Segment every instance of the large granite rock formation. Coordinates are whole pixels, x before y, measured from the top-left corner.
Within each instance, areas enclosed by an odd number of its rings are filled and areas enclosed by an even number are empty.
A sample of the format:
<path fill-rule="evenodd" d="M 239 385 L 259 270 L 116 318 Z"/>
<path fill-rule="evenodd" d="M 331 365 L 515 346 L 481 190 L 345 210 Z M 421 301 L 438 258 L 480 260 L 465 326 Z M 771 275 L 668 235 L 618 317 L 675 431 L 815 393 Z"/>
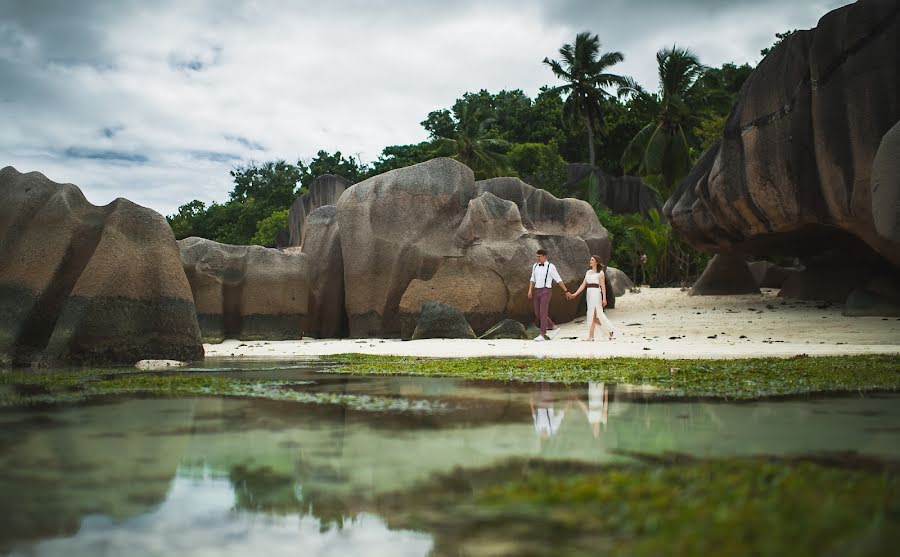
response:
<path fill-rule="evenodd" d="M 618 269 L 617 268 L 607 267 L 605 271 L 606 282 L 610 292 L 614 298 L 623 296 L 631 289 L 635 287 L 634 282 L 629 278 L 625 272 Z"/>
<path fill-rule="evenodd" d="M 402 320 L 409 326 L 426 300 L 442 301 L 461 310 L 476 332 L 483 332 L 503 317 L 530 322 L 533 309 L 526 295 L 535 250 L 545 248 L 568 285 L 581 280 L 591 252 L 607 259 L 611 250 L 607 233 L 587 203 L 572 199 L 559 200 L 512 177 L 475 182 L 471 169 L 450 159 L 438 159 L 376 176 L 349 188 L 336 203 L 344 265 L 344 274 L 349 331 L 352 337 L 382 336 L 400 333 Z M 564 299 L 560 290 L 551 302 L 551 317 L 562 322 L 573 319 L 577 305 Z"/>
<path fill-rule="evenodd" d="M 769 261 L 761 260 L 748 263 L 748 266 L 758 286 L 762 288 L 780 289 L 788 278 L 792 275 L 802 271 L 802 268 L 794 267 L 788 267 L 777 265 Z"/>
<path fill-rule="evenodd" d="M 454 307 L 439 301 L 429 301 L 422 305 L 412 337 L 413 340 L 433 338 L 457 338 L 472 339 L 476 338 L 472 329 L 466 321 L 462 313 Z"/>
<path fill-rule="evenodd" d="M 592 171 L 596 172 L 599 178 L 599 191 L 601 203 L 615 213 L 639 213 L 645 216 L 649 215 L 651 210 L 655 210 L 662 216 L 662 205 L 657 196 L 649 186 L 638 177 L 632 176 L 613 177 L 587 163 L 570 163 L 567 168 L 567 180 L 563 189 L 567 192 L 573 192 L 579 189 Z"/>
<path fill-rule="evenodd" d="M 22 174 L 10 166 L 0 170 L 0 350 L 0 363 L 19 365 L 133 363 L 142 359 L 198 360 L 204 356 L 190 288 L 182 270 L 174 235 L 165 219 L 156 212 L 120 198 L 101 208 L 90 204 L 75 185 L 54 183 L 38 172 Z"/>
<path fill-rule="evenodd" d="M 226 338 L 246 340 L 277 340 L 302 338 L 308 310 L 309 296 L 309 269 L 308 256 L 301 253 L 285 253 L 277 250 L 255 246 L 228 245 L 201 238 L 193 237 L 178 241 L 184 272 L 189 280 L 197 311 L 197 315 L 204 342 L 220 342 Z"/>
<path fill-rule="evenodd" d="M 525 326 L 521 323 L 517 321 L 509 319 L 505 319 L 492 327 L 479 337 L 479 339 L 488 340 L 504 339 L 527 340 L 528 338 Z"/>
<path fill-rule="evenodd" d="M 734 254 L 717 254 L 709 262 L 704 271 L 690 289 L 689 295 L 723 295 L 746 294 L 759 294 L 760 290 L 757 280 L 744 258 Z"/>
<path fill-rule="evenodd" d="M 300 247 L 304 244 L 305 228 L 308 222 L 308 216 L 317 209 L 324 206 L 335 205 L 342 194 L 351 185 L 350 181 L 340 176 L 329 174 L 325 174 L 314 179 L 309 186 L 308 191 L 297 198 L 289 209 L 288 223 L 289 239 L 287 245 Z"/>
<path fill-rule="evenodd" d="M 336 206 L 328 205 L 315 210 L 307 216 L 302 251 L 309 263 L 309 299 L 307 324 L 304 330 L 306 334 L 319 338 L 338 338 L 347 336 L 348 327 L 345 304 L 344 268 Z M 288 248 L 289 252 L 300 248 Z M 367 288 L 365 284 L 356 287 Z"/>
<path fill-rule="evenodd" d="M 872 171 L 872 209 L 877 233 L 895 243 L 900 243 L 900 155 L 900 120 L 883 137 L 875 156 Z"/>
<path fill-rule="evenodd" d="M 900 113 L 900 4 L 896 0 L 862 0 L 824 15 L 815 29 L 791 34 L 762 61 L 744 85 L 718 144 L 706 152 L 664 207 L 676 230 L 698 249 L 745 254 L 799 256 L 808 270 L 790 280 L 815 282 L 811 274 L 819 267 L 824 274 L 838 266 L 859 269 L 858 285 L 881 273 L 896 277 L 900 264 L 900 235 L 898 231 L 900 188 L 897 170 L 900 151 L 897 127 Z M 821 264 L 808 265 L 810 258 Z"/>

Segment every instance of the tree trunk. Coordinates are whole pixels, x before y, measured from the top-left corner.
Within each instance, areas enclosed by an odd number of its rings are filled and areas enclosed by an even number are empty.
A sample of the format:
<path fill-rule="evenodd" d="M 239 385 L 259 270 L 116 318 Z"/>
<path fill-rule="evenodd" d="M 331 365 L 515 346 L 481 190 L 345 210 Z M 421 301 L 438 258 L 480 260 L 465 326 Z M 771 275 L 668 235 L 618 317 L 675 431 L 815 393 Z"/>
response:
<path fill-rule="evenodd" d="M 595 165 L 595 156 L 594 135 L 592 127 L 589 119 L 585 117 L 585 123 L 588 134 L 589 146 L 589 163 L 592 168 L 592 173 Z"/>

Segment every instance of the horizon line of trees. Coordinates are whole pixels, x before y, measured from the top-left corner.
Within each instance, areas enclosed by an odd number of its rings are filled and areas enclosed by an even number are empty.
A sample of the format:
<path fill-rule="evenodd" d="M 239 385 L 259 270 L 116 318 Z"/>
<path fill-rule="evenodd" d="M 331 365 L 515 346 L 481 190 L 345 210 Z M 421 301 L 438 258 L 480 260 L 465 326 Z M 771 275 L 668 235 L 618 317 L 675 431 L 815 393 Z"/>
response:
<path fill-rule="evenodd" d="M 386 146 L 377 159 L 368 164 L 353 156 L 319 150 L 315 157 L 290 163 L 283 160 L 245 163 L 230 171 L 234 186 L 227 202 L 206 204 L 196 199 L 180 207 L 177 213 L 166 217 L 178 239 L 194 235 L 225 243 L 273 245 L 277 232 L 286 226 L 289 207 L 317 176 L 336 173 L 355 183 L 375 175 L 442 156 L 454 158 L 472 168 L 477 180 L 498 176 L 516 176 L 559 197 L 577 197 L 589 201 L 616 240 L 612 261 L 638 275 L 638 261 L 645 260 L 640 269 L 649 283 L 671 283 L 676 278 L 683 280 L 706 260 L 679 240 L 658 216 L 614 215 L 599 203 L 597 174 L 592 174 L 580 184 L 566 184 L 568 163 L 587 162 L 597 170 L 613 176 L 639 175 L 663 203 L 703 152 L 718 139 L 741 87 L 754 68 L 728 62 L 718 67 L 703 66 L 695 52 L 673 45 L 657 52 L 658 90 L 648 91 L 629 77 L 613 73 L 614 66 L 625 59 L 621 52 L 603 52 L 598 36 L 584 32 L 558 50 L 559 58 L 542 60 L 561 84 L 542 87 L 533 99 L 519 90 L 465 92 L 451 107 L 430 112 L 421 123 L 430 136 L 420 143 Z M 774 47 L 792 33 L 777 33 Z"/>

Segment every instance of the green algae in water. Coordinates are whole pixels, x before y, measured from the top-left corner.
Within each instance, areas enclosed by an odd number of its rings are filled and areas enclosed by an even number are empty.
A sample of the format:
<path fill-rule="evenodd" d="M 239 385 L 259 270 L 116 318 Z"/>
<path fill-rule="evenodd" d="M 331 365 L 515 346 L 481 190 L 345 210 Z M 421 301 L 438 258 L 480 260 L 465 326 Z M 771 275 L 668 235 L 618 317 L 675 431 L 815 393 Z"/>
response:
<path fill-rule="evenodd" d="M 391 527 L 430 531 L 436 536 L 436 555 L 546 554 L 587 555 L 774 555 L 890 555 L 900 542 L 900 478 L 895 465 L 873 469 L 837 467 L 808 460 L 749 458 L 682 462 L 657 466 L 610 467 L 592 470 L 584 465 L 517 462 L 493 469 L 459 471 L 378 502 Z"/>
<path fill-rule="evenodd" d="M 296 388 L 316 384 L 308 380 L 287 380 L 255 379 L 251 377 L 226 377 L 202 373 L 179 373 L 161 372 L 151 373 L 127 370 L 87 370 L 37 373 L 17 372 L 0 374 L 0 407 L 27 406 L 45 404 L 76 403 L 103 396 L 151 396 L 172 397 L 195 396 L 220 396 L 262 398 L 277 401 L 290 401 L 302 403 L 342 405 L 354 410 L 378 412 L 443 412 L 452 408 L 444 401 L 389 397 L 361 394 L 305 392 Z"/>
<path fill-rule="evenodd" d="M 356 354 L 332 359 L 338 363 L 333 372 L 370 375 L 410 375 L 443 376 L 510 381 L 559 381 L 568 383 L 594 381 L 651 386 L 660 389 L 662 395 L 715 397 L 729 399 L 754 399 L 812 393 L 839 392 L 900 391 L 900 355 L 887 355 L 826 357 L 760 358 L 707 360 L 701 359 L 677 360 L 646 358 L 575 359 L 571 358 L 433 358 L 374 356 Z"/>

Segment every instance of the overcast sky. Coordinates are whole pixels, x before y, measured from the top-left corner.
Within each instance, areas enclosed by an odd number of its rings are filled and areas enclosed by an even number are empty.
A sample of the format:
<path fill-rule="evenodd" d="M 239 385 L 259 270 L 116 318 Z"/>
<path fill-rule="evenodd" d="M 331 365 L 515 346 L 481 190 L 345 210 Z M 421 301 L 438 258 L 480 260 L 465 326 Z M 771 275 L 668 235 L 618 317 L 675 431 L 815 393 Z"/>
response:
<path fill-rule="evenodd" d="M 775 32 L 813 27 L 823 14 L 848 2 L 840 0 L 438 0 L 239 1 L 235 0 L 121 0 L 102 2 L 59 0 L 0 0 L 0 167 L 12 165 L 22 172 L 39 170 L 55 181 L 77 183 L 92 203 L 104 205 L 120 195 L 169 215 L 191 199 L 225 201 L 232 186 L 228 170 L 244 161 L 311 159 L 320 148 L 359 156 L 366 163 L 376 158 L 385 145 L 419 142 L 427 137 L 419 124 L 431 110 L 448 107 L 466 91 L 518 89 L 533 97 L 541 86 L 556 82 L 541 61 L 584 30 L 599 34 L 604 51 L 621 50 L 626 60 L 613 69 L 656 90 L 655 52 L 673 43 L 693 49 L 708 66 L 728 62 L 757 64 L 760 49 L 773 43 Z"/>

